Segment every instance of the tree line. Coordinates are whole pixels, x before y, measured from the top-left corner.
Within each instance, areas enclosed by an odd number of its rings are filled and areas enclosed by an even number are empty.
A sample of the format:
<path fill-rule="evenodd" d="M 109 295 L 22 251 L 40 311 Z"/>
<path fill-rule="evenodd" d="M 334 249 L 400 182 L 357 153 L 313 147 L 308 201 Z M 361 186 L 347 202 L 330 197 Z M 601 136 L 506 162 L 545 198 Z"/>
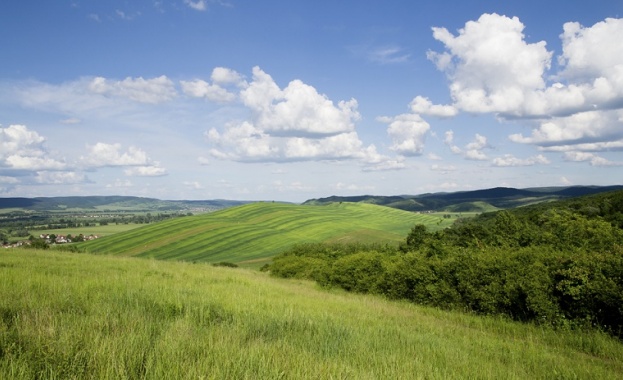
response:
<path fill-rule="evenodd" d="M 275 257 L 267 268 L 273 276 L 311 279 L 326 287 L 337 287 L 354 292 L 378 294 L 393 299 L 405 299 L 416 303 L 489 315 L 504 315 L 516 320 L 551 325 L 562 328 L 598 328 L 623 339 L 623 190 L 568 200 L 484 214 L 469 220 L 463 220 L 442 231 L 430 232 L 422 225 L 415 225 L 400 246 L 355 244 L 347 245 L 310 244 L 296 246 Z"/>

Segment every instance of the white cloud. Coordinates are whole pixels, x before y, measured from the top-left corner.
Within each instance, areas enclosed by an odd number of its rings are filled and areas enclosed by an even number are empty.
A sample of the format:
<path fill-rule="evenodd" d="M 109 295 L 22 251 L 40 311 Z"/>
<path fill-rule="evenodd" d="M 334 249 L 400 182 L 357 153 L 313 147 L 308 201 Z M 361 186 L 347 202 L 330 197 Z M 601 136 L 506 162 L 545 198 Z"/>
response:
<path fill-rule="evenodd" d="M 543 122 L 536 128 L 532 130 L 531 136 L 525 137 L 521 134 L 514 134 L 509 136 L 510 140 L 514 142 L 541 145 L 563 145 L 571 143 L 578 144 L 589 142 L 598 142 L 602 140 L 620 139 L 623 138 L 623 131 L 621 128 L 621 123 L 623 119 L 623 111 L 617 110 L 615 111 L 594 111 L 577 113 L 571 116 L 551 119 Z"/>
<path fill-rule="evenodd" d="M 253 67 L 253 81 L 240 94 L 243 103 L 256 113 L 256 123 L 258 128 L 273 135 L 332 135 L 354 131 L 354 122 L 359 119 L 356 100 L 338 102 L 337 106 L 326 96 L 318 93 L 315 88 L 306 84 L 299 80 L 292 80 L 285 89 L 281 90 L 270 76 L 257 67 Z"/>
<path fill-rule="evenodd" d="M 531 157 L 524 159 L 517 158 L 510 154 L 507 154 L 502 157 L 497 157 L 493 159 L 493 166 L 502 167 L 532 166 L 539 164 L 549 164 L 550 162 L 545 156 L 539 155 Z"/>
<path fill-rule="evenodd" d="M 602 78 L 619 86 L 612 86 L 618 88 L 619 94 L 622 90 L 620 85 L 622 80 L 621 73 L 623 61 L 623 47 L 620 42 L 623 35 L 623 19 L 608 18 L 603 21 L 597 23 L 591 27 L 584 27 L 575 21 L 564 24 L 561 37 L 563 44 L 563 53 L 558 62 L 566 66 L 560 75 L 567 79 L 575 79 L 581 82 L 590 82 L 597 78 Z"/>
<path fill-rule="evenodd" d="M 540 147 L 539 150 L 544 151 L 558 152 L 579 151 L 591 151 L 595 152 L 602 151 L 623 151 L 623 138 L 622 140 L 610 141 L 606 142 L 588 143 L 577 144 L 571 145 L 560 145 Z"/>
<path fill-rule="evenodd" d="M 0 128 L 0 167 L 4 167 L 17 170 L 59 170 L 64 169 L 67 165 L 62 161 L 52 157 L 44 147 L 45 138 L 40 135 L 35 131 L 29 130 L 25 125 L 11 125 L 6 128 Z"/>
<path fill-rule="evenodd" d="M 215 128 L 210 129 L 205 135 L 207 141 L 217 147 L 211 150 L 211 155 L 216 158 L 221 159 L 230 159 L 238 161 L 265 161 L 276 160 L 280 154 L 280 149 L 270 136 L 250 123 L 245 121 L 239 124 L 231 123 L 225 126 L 224 130 L 220 132 Z"/>
<path fill-rule="evenodd" d="M 387 46 L 385 47 L 380 47 L 370 51 L 369 50 L 368 57 L 371 61 L 382 64 L 388 64 L 403 63 L 408 61 L 410 57 L 410 54 L 405 52 L 404 49 L 397 46 Z"/>
<path fill-rule="evenodd" d="M 235 85 L 239 87 L 246 87 L 247 85 L 243 78 L 241 74 L 231 69 L 223 67 L 217 67 L 212 70 L 211 79 L 214 83 L 218 84 L 227 85 L 231 84 Z"/>
<path fill-rule="evenodd" d="M 564 153 L 564 160 L 572 162 L 589 162 L 591 166 L 623 166 L 623 162 L 616 162 L 608 160 L 602 157 L 596 155 L 592 153 L 575 151 L 570 151 Z"/>
<path fill-rule="evenodd" d="M 3 184 L 17 184 L 20 182 L 17 178 L 6 176 L 0 176 L 0 183 Z"/>
<path fill-rule="evenodd" d="M 125 153 L 121 151 L 122 147 L 121 144 L 110 144 L 98 142 L 95 145 L 86 147 L 90 153 L 85 157 L 81 157 L 81 161 L 88 166 L 95 167 L 120 166 L 144 166 L 150 164 L 150 160 L 145 152 L 139 148 L 132 146 L 131 145 Z"/>
<path fill-rule="evenodd" d="M 236 84 L 240 89 L 239 97 L 243 104 L 252 114 L 251 120 L 226 122 L 222 127 L 214 127 L 205 132 L 205 137 L 210 147 L 209 152 L 212 157 L 223 160 L 231 160 L 243 162 L 275 162 L 331 160 L 354 160 L 360 162 L 364 170 L 394 169 L 404 165 L 378 153 L 374 145 L 365 146 L 355 131 L 355 123 L 359 118 L 356 100 L 333 102 L 325 95 L 321 94 L 313 87 L 298 80 L 293 80 L 282 90 L 270 76 L 258 67 L 253 67 L 252 82 L 246 84 L 240 75 L 231 70 L 224 68 L 214 69 L 212 77 L 213 82 Z"/>
<path fill-rule="evenodd" d="M 406 165 L 403 158 L 400 157 L 395 159 L 385 159 L 377 163 L 372 163 L 363 167 L 363 171 L 367 172 L 382 171 L 401 170 L 405 169 Z"/>
<path fill-rule="evenodd" d="M 524 41 L 523 24 L 515 17 L 511 18 L 494 14 L 484 14 L 476 21 L 467 22 L 464 28 L 459 30 L 458 36 L 454 36 L 446 28 L 433 28 L 433 37 L 444 44 L 446 49 L 444 53 L 429 52 L 429 58 L 435 62 L 438 68 L 446 73 L 451 81 L 450 90 L 456 107 L 468 112 L 483 113 L 493 112 L 515 114 L 523 109 L 527 98 L 533 91 L 545 88 L 543 74 L 550 66 L 552 54 L 546 50 L 546 45 L 543 41 L 531 44 Z"/>
<path fill-rule="evenodd" d="M 608 18 L 589 27 L 585 27 L 574 21 L 564 24 L 561 36 L 563 53 L 558 58 L 560 72 L 549 74 L 553 53 L 547 50 L 544 41 L 530 43 L 525 40 L 524 25 L 515 17 L 511 18 L 495 14 L 484 14 L 477 21 L 468 21 L 456 36 L 444 28 L 433 28 L 433 37 L 444 44 L 445 49 L 441 52 L 429 52 L 428 57 L 448 76 L 453 104 L 446 106 L 448 114 L 453 109 L 474 113 L 493 113 L 502 118 L 525 119 L 536 124 L 531 135 L 513 134 L 509 136 L 512 142 L 538 145 L 543 147 L 604 143 L 623 139 L 623 133 L 619 125 L 623 122 L 623 48 L 619 41 L 623 40 L 623 19 Z M 433 114 L 433 105 L 425 97 L 416 97 L 411 105 L 414 112 Z M 548 83 L 552 79 L 557 82 Z"/>
<path fill-rule="evenodd" d="M 206 11 L 207 9 L 207 5 L 206 0 L 194 0 L 196 1 L 190 0 L 184 0 L 184 3 L 191 8 L 198 11 Z"/>
<path fill-rule="evenodd" d="M 124 170 L 124 174 L 127 176 L 150 177 L 154 177 L 163 176 L 168 174 L 165 168 L 160 167 L 156 162 L 155 165 L 131 167 Z"/>
<path fill-rule="evenodd" d="M 49 171 L 41 171 L 37 173 L 35 181 L 42 184 L 76 184 L 90 182 L 87 178 L 83 173 L 79 173 L 71 171 L 67 172 Z"/>
<path fill-rule="evenodd" d="M 430 125 L 417 114 L 402 114 L 391 118 L 386 117 L 377 119 L 390 124 L 387 131 L 392 141 L 392 145 L 390 149 L 400 154 L 407 156 L 414 156 L 421 155 L 424 148 L 426 133 L 430 130 Z"/>
<path fill-rule="evenodd" d="M 411 111 L 417 114 L 426 115 L 444 118 L 452 117 L 457 115 L 458 111 L 454 106 L 450 105 L 434 105 L 428 98 L 420 96 L 416 96 L 410 104 Z"/>
<path fill-rule="evenodd" d="M 19 155 L 11 155 L 6 158 L 5 161 L 6 166 L 13 169 L 22 170 L 61 170 L 65 168 L 66 164 L 62 162 L 56 160 L 52 158 L 44 157 L 23 156 Z"/>
<path fill-rule="evenodd" d="M 210 84 L 202 80 L 195 80 L 193 81 L 180 81 L 181 86 L 184 93 L 190 96 L 199 98 L 202 97 L 214 102 L 222 102 L 220 103 L 230 102 L 236 99 L 236 95 L 228 91 L 217 84 Z"/>
<path fill-rule="evenodd" d="M 125 98 L 142 103 L 156 104 L 171 100 L 177 95 L 173 82 L 164 75 L 159 77 L 150 79 L 145 79 L 141 77 L 135 78 L 127 78 L 121 81 L 112 80 L 101 77 L 96 77 L 90 81 L 88 88 L 91 92 L 109 97 L 118 97 Z"/>
<path fill-rule="evenodd" d="M 474 160 L 481 161 L 488 160 L 487 155 L 482 151 L 485 149 L 490 149 L 491 147 L 486 137 L 480 134 L 476 134 L 473 141 L 469 143 L 462 149 L 458 146 L 454 144 L 454 131 L 446 131 L 444 135 L 444 142 L 450 149 L 452 153 L 459 155 L 463 155 L 464 158 L 468 160 Z"/>

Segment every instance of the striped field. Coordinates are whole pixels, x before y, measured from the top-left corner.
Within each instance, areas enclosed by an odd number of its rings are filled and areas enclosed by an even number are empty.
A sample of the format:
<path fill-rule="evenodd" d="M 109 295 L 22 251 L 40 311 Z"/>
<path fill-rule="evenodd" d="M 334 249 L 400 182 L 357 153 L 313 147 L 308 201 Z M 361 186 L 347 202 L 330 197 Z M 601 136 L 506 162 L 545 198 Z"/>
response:
<path fill-rule="evenodd" d="M 257 266 L 269 260 L 272 256 L 297 243 L 326 242 L 396 243 L 402 241 L 415 224 L 425 224 L 432 230 L 447 227 L 452 221 L 433 214 L 419 214 L 376 205 L 353 203 L 337 203 L 319 206 L 260 202 L 221 210 L 213 213 L 178 218 L 146 226 L 85 243 L 80 246 L 88 252 L 95 253 L 155 258 L 169 260 L 216 262 L 226 261 Z"/>

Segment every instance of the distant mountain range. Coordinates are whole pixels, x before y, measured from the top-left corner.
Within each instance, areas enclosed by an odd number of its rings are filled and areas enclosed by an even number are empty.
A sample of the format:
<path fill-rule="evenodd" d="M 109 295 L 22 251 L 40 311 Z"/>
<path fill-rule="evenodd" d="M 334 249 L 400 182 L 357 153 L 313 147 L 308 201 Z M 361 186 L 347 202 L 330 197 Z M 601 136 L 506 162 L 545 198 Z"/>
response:
<path fill-rule="evenodd" d="M 208 210 L 215 210 L 238 205 L 241 205 L 250 202 L 240 201 L 224 200 L 172 201 L 130 196 L 72 196 L 68 197 L 47 197 L 25 198 L 0 198 L 0 209 L 14 209 L 36 211 L 57 211 L 78 210 L 105 211 L 109 209 L 117 211 L 122 210 L 137 212 L 155 212 L 195 210 L 199 209 Z"/>
<path fill-rule="evenodd" d="M 380 196 L 371 195 L 349 196 L 333 196 L 308 200 L 303 203 L 317 205 L 338 202 L 359 202 L 386 206 L 408 211 L 484 212 L 517 207 L 537 203 L 563 199 L 623 189 L 623 184 L 614 186 L 586 186 L 533 188 L 521 189 L 500 187 L 470 191 L 439 193 L 430 193 L 418 195 Z M 69 211 L 73 210 L 112 211 L 126 210 L 136 212 L 164 212 L 192 210 L 215 210 L 250 203 L 249 201 L 218 200 L 186 200 L 174 201 L 128 196 L 72 196 L 68 197 L 0 198 L 0 209 L 9 209 L 39 211 Z"/>
<path fill-rule="evenodd" d="M 532 188 L 522 189 L 499 187 L 487 189 L 446 193 L 430 193 L 418 195 L 384 196 L 367 195 L 346 197 L 336 196 L 308 200 L 303 204 L 323 204 L 335 202 L 361 202 L 387 206 L 409 211 L 428 211 L 469 212 L 483 212 L 518 207 L 542 202 L 551 201 L 618 190 L 623 190 L 622 184 L 614 186 L 585 186 Z"/>

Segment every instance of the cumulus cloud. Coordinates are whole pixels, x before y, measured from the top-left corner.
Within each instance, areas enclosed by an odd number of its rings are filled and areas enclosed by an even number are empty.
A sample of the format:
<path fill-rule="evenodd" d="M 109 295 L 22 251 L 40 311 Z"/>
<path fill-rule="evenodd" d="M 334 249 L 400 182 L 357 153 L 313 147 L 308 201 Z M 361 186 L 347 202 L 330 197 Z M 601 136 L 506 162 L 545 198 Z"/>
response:
<path fill-rule="evenodd" d="M 434 106 L 426 97 L 416 97 L 411 105 L 414 112 L 436 116 L 451 115 L 453 110 L 474 113 L 492 113 L 503 119 L 522 119 L 533 128 L 530 135 L 512 134 L 510 140 L 517 143 L 531 144 L 546 148 L 554 146 L 568 146 L 588 144 L 605 144 L 623 139 L 623 131 L 620 127 L 623 122 L 623 47 L 619 42 L 623 39 L 623 19 L 608 18 L 589 27 L 583 26 L 576 22 L 564 23 L 561 34 L 562 54 L 556 58 L 560 68 L 558 72 L 550 73 L 553 52 L 547 50 L 545 41 L 532 43 L 525 40 L 524 26 L 518 18 L 484 13 L 478 20 L 468 22 L 456 35 L 441 27 L 433 27 L 433 37 L 445 45 L 442 52 L 428 51 L 428 57 L 449 79 L 449 88 L 453 103 L 446 106 Z"/>
<path fill-rule="evenodd" d="M 181 86 L 184 93 L 190 96 L 200 98 L 205 98 L 210 101 L 225 103 L 226 102 L 230 102 L 236 99 L 236 95 L 228 91 L 217 84 L 211 84 L 205 81 L 197 79 L 193 81 L 180 81 Z"/>
<path fill-rule="evenodd" d="M 468 112 L 481 113 L 493 112 L 515 114 L 521 112 L 525 108 L 526 100 L 534 91 L 545 88 L 544 74 L 551 64 L 552 53 L 547 51 L 545 42 L 529 43 L 525 42 L 523 32 L 524 26 L 517 17 L 511 18 L 494 14 L 484 14 L 476 21 L 468 21 L 456 37 L 446 29 L 437 27 L 433 28 L 433 37 L 444 44 L 446 49 L 443 53 L 429 52 L 428 57 L 451 79 L 450 90 L 456 107 Z"/>
<path fill-rule="evenodd" d="M 334 102 L 311 86 L 299 80 L 293 80 L 282 90 L 272 77 L 258 67 L 254 67 L 251 82 L 244 82 L 241 75 L 224 67 L 212 72 L 212 82 L 233 84 L 240 88 L 238 97 L 243 106 L 250 111 L 252 116 L 250 120 L 232 121 L 220 127 L 213 127 L 205 133 L 206 140 L 211 147 L 209 151 L 211 156 L 218 159 L 245 162 L 267 162 L 333 160 L 355 160 L 360 162 L 365 169 L 384 167 L 394 169 L 402 164 L 390 163 L 391 159 L 378 153 L 374 145 L 365 146 L 355 131 L 355 124 L 359 117 L 356 100 Z"/>
<path fill-rule="evenodd" d="M 436 105 L 431 102 L 428 98 L 420 96 L 416 96 L 413 100 L 410 105 L 411 111 L 417 114 L 432 116 L 443 118 L 446 118 L 456 116 L 458 112 L 457 108 L 451 105 Z"/>
<path fill-rule="evenodd" d="M 282 91 L 270 76 L 258 67 L 253 67 L 253 81 L 240 94 L 243 103 L 256 114 L 257 127 L 273 135 L 332 135 L 354 131 L 354 122 L 359 119 L 356 100 L 341 101 L 336 105 L 325 95 L 319 94 L 314 87 L 306 84 L 299 80 L 293 80 Z"/>
<path fill-rule="evenodd" d="M 241 87 L 246 87 L 247 84 L 244 80 L 243 76 L 234 70 L 228 68 L 222 67 L 217 67 L 213 69 L 211 75 L 211 79 L 214 83 L 224 85 L 228 85 L 232 84 Z"/>
<path fill-rule="evenodd" d="M 213 69 L 211 76 L 212 84 L 200 79 L 189 81 L 180 81 L 183 93 L 192 97 L 203 97 L 210 101 L 223 103 L 235 101 L 237 97 L 235 93 L 228 91 L 227 86 L 234 86 L 238 88 L 245 88 L 247 84 L 241 75 L 235 71 L 228 68 L 221 67 L 217 67 Z"/>
<path fill-rule="evenodd" d="M 513 134 L 509 136 L 510 140 L 514 142 L 541 145 L 564 145 L 569 143 L 580 144 L 584 143 L 623 138 L 623 132 L 621 125 L 623 118 L 623 111 L 618 110 L 614 111 L 599 111 L 581 112 L 567 117 L 563 117 L 542 121 L 538 127 L 532 130 L 531 136 L 525 136 L 522 134 Z"/>
<path fill-rule="evenodd" d="M 121 151 L 122 147 L 121 144 L 110 144 L 98 142 L 95 145 L 87 147 L 88 155 L 81 158 L 82 162 L 89 166 L 95 167 L 118 166 L 135 166 L 146 165 L 150 163 L 150 160 L 145 152 L 139 148 L 131 146 L 124 152 Z"/>
<path fill-rule="evenodd" d="M 390 149 L 400 154 L 407 156 L 414 156 L 421 155 L 424 148 L 426 133 L 430 130 L 430 125 L 417 114 L 402 114 L 397 116 L 380 118 L 378 120 L 389 124 L 387 131 L 392 141 L 392 145 Z"/>
<path fill-rule="evenodd" d="M 611 89 L 616 89 L 619 96 L 622 90 L 620 85 L 622 80 L 621 73 L 623 61 L 623 47 L 620 42 L 620 38 L 623 34 L 623 19 L 608 18 L 603 21 L 597 23 L 591 27 L 585 27 L 575 21 L 564 24 L 562 37 L 563 47 L 563 53 L 559 58 L 559 62 L 565 67 L 560 76 L 568 80 L 574 79 L 582 83 L 590 83 L 599 77 L 614 85 Z"/>
<path fill-rule="evenodd" d="M 564 153 L 564 160 L 572 162 L 588 162 L 592 166 L 623 166 L 623 162 L 615 162 L 599 156 L 592 153 L 575 151 L 570 151 Z"/>
<path fill-rule="evenodd" d="M 120 143 L 110 144 L 98 142 L 95 145 L 87 147 L 88 155 L 81 157 L 81 161 L 85 166 L 93 168 L 102 167 L 127 167 L 124 172 L 127 176 L 153 177 L 167 175 L 166 169 L 160 166 L 158 162 L 151 161 L 146 152 L 139 148 L 131 146 L 124 152 Z"/>
<path fill-rule="evenodd" d="M 11 169 L 31 171 L 34 170 L 61 170 L 67 167 L 65 162 L 53 157 L 44 146 L 45 138 L 35 131 L 29 130 L 25 125 L 11 125 L 6 128 L 0 128 L 0 167 Z"/>
<path fill-rule="evenodd" d="M 485 149 L 490 149 L 492 148 L 485 136 L 478 134 L 475 135 L 474 140 L 467 144 L 462 148 L 454 144 L 454 131 L 446 131 L 444 134 L 444 143 L 450 148 L 451 152 L 458 155 L 462 155 L 466 159 L 480 161 L 488 160 L 488 156 L 484 152 Z"/>

